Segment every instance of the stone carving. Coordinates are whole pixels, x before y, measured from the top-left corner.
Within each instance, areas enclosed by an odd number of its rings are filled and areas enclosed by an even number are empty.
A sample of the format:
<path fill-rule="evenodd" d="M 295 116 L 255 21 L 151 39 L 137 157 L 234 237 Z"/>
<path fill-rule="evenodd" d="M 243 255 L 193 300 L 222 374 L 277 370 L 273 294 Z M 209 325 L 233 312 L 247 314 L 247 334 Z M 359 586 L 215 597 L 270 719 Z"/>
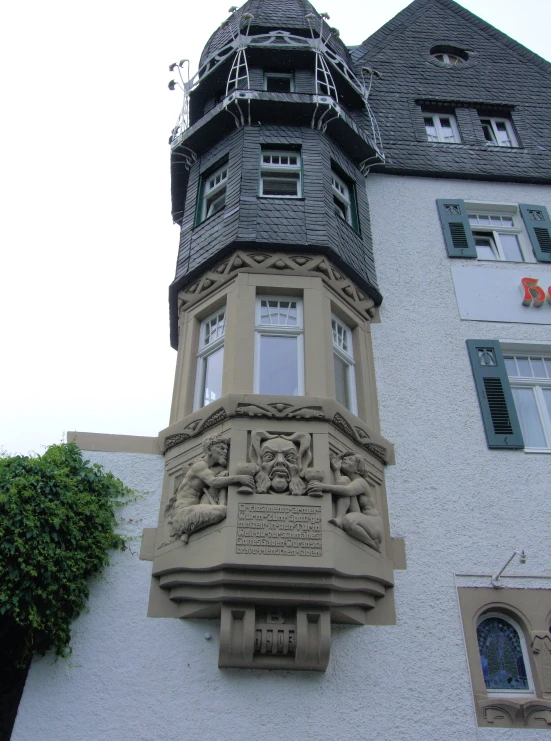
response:
<path fill-rule="evenodd" d="M 318 255 L 305 255 L 281 253 L 249 253 L 239 250 L 229 259 L 224 260 L 211 270 L 204 273 L 200 279 L 185 287 L 179 292 L 179 309 L 186 305 L 186 308 L 232 279 L 239 270 L 246 269 L 259 270 L 260 265 L 263 273 L 296 273 L 320 276 L 347 304 L 354 307 L 369 321 L 376 315 L 374 301 L 360 290 L 329 261 L 325 257 Z"/>
<path fill-rule="evenodd" d="M 267 417 L 305 419 L 324 418 L 324 413 L 320 406 L 303 406 L 284 403 L 271 403 L 265 404 L 239 403 L 236 409 L 236 415 L 254 417 L 258 416 Z"/>
<path fill-rule="evenodd" d="M 172 448 L 201 433 L 221 422 L 229 418 L 225 409 L 221 407 L 204 419 L 194 419 L 181 433 L 170 435 L 165 438 L 164 449 L 165 453 Z"/>
<path fill-rule="evenodd" d="M 306 485 L 304 479 L 305 469 L 311 461 L 311 435 L 306 433 L 298 433 L 291 435 L 277 435 L 262 431 L 253 431 L 251 437 L 250 460 L 257 468 L 254 480 L 257 493 L 287 494 L 299 496 L 306 492 Z"/>
<path fill-rule="evenodd" d="M 334 485 L 312 480 L 308 485 L 307 493 L 311 496 L 318 496 L 324 492 L 332 493 L 336 500 L 336 515 L 328 521 L 344 530 L 350 536 L 364 543 L 380 553 L 383 539 L 383 525 L 382 518 L 377 508 L 375 494 L 373 488 L 367 480 L 367 469 L 366 464 L 362 457 L 349 450 L 331 459 L 331 467 L 335 473 L 336 481 Z"/>
<path fill-rule="evenodd" d="M 210 436 L 203 441 L 203 456 L 192 464 L 184 472 L 184 476 L 175 493 L 168 503 L 164 513 L 170 528 L 170 535 L 172 539 L 180 538 L 185 545 L 189 540 L 190 535 L 198 530 L 221 521 L 226 517 L 227 486 L 238 484 L 252 488 L 254 481 L 251 475 L 228 476 L 227 461 L 230 442 L 228 438 Z"/>
<path fill-rule="evenodd" d="M 551 633 L 544 631 L 532 632 L 531 650 L 535 656 L 536 663 L 540 677 L 542 692 L 551 693 Z"/>

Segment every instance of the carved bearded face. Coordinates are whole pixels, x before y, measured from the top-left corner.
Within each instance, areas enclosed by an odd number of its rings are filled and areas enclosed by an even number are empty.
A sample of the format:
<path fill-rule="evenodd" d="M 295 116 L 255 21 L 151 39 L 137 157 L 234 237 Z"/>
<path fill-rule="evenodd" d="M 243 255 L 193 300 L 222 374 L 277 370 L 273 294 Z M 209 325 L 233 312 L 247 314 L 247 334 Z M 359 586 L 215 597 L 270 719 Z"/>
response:
<path fill-rule="evenodd" d="M 208 455 L 212 465 L 218 465 L 226 467 L 227 461 L 228 445 L 224 442 L 218 441 L 213 443 L 210 447 Z"/>
<path fill-rule="evenodd" d="M 270 480 L 270 489 L 275 492 L 281 494 L 288 490 L 291 480 L 297 478 L 299 474 L 299 464 L 297 450 L 295 446 L 291 441 L 280 438 L 274 438 L 263 443 L 261 447 L 260 456 L 260 467 L 262 471 Z"/>

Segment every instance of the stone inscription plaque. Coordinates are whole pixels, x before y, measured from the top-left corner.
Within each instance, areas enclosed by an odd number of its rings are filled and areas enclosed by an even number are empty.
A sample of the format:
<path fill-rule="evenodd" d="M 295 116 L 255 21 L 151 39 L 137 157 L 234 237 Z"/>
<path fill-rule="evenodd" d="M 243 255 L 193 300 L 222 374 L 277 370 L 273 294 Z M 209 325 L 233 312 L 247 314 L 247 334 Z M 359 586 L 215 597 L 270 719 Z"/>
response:
<path fill-rule="evenodd" d="M 236 554 L 322 557 L 321 506 L 282 505 L 272 504 L 239 503 L 238 512 L 236 550 Z"/>

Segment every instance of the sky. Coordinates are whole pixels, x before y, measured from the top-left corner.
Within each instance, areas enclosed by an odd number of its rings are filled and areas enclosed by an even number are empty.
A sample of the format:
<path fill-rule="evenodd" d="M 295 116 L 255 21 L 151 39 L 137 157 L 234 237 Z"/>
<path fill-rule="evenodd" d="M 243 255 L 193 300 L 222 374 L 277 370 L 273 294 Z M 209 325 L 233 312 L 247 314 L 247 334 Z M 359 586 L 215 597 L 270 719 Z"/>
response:
<path fill-rule="evenodd" d="M 195 72 L 203 44 L 227 15 L 230 0 L 212 0 L 208 3 L 130 0 L 97 0 L 92 4 L 66 0 L 30 0 L 3 6 L 3 38 L 0 50 L 3 112 L 0 118 L 1 178 L 0 256 L 1 260 L 0 447 L 11 454 L 42 453 L 48 444 L 60 442 L 68 430 L 152 436 L 168 425 L 176 354 L 169 344 L 168 286 L 173 279 L 178 245 L 178 228 L 171 221 L 168 138 L 181 106 L 180 93 L 168 91 L 169 64 L 188 57 Z M 543 0 L 463 0 L 467 8 L 545 58 L 550 58 L 551 2 Z M 409 4 L 403 1 L 329 0 L 315 4 L 320 12 L 326 11 L 347 45 L 356 45 Z"/>

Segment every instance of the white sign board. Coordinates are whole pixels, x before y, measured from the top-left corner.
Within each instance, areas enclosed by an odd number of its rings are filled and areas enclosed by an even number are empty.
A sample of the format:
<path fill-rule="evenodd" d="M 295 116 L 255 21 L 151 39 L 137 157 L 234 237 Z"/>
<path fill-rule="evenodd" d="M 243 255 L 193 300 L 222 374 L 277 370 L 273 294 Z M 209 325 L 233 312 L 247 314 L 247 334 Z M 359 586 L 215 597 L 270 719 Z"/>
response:
<path fill-rule="evenodd" d="M 483 266 L 479 264 L 471 266 L 452 266 L 451 270 L 460 316 L 464 320 L 536 324 L 551 324 L 551 271 L 527 263 L 524 267 L 512 269 L 501 264 L 495 267 Z"/>

